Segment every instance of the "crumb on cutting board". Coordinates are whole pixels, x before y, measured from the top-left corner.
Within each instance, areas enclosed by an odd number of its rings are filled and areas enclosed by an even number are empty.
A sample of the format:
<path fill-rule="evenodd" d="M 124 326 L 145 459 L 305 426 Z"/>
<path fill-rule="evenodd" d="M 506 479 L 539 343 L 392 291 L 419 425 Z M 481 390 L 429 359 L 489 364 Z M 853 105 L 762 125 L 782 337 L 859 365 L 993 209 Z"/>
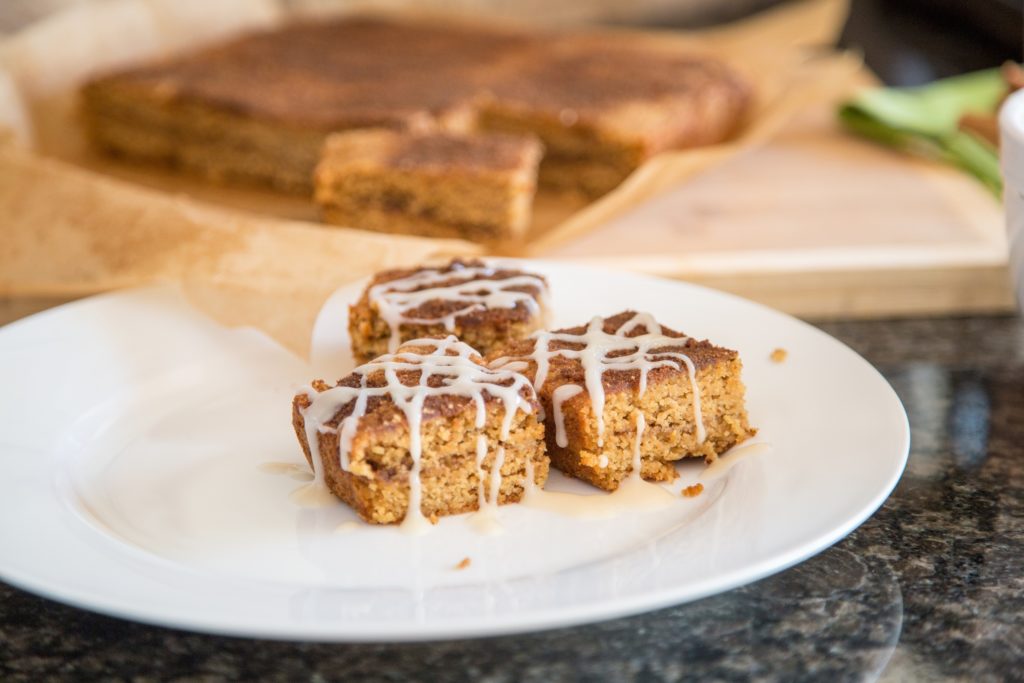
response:
<path fill-rule="evenodd" d="M 785 349 L 780 347 L 775 349 L 770 353 L 770 358 L 773 362 L 777 363 L 781 363 L 785 361 L 788 355 L 788 351 Z"/>
<path fill-rule="evenodd" d="M 462 570 L 468 568 L 471 564 L 471 560 L 468 556 L 463 558 L 460 562 L 455 565 L 454 569 L 458 570 Z"/>

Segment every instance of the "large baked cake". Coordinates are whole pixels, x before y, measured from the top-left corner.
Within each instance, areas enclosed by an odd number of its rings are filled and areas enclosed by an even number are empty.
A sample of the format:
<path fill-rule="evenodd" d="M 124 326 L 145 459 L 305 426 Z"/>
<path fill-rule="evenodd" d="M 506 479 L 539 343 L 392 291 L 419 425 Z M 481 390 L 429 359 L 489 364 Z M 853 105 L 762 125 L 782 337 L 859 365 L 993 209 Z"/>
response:
<path fill-rule="evenodd" d="M 299 23 L 268 32 L 249 35 L 214 47 L 101 77 L 83 87 L 83 106 L 88 132 L 97 145 L 111 152 L 133 158 L 167 162 L 209 177 L 262 182 L 294 192 L 311 193 L 313 172 L 326 136 L 332 132 L 370 126 L 410 130 L 469 130 L 476 116 L 472 103 L 488 70 L 528 38 L 511 32 L 427 23 L 407 23 L 365 18 L 352 18 L 323 23 Z"/>
<path fill-rule="evenodd" d="M 126 157 L 166 162 L 210 177 L 248 180 L 309 194 L 320 150 L 329 133 L 357 128 L 380 127 L 411 131 L 467 132 L 476 129 L 526 133 L 538 136 L 549 151 L 541 166 L 541 183 L 596 194 L 609 190 L 649 156 L 665 149 L 713 143 L 729 136 L 738 127 L 750 99 L 748 87 L 736 73 L 718 61 L 677 49 L 656 48 L 590 34 L 525 32 L 478 25 L 349 17 L 324 23 L 303 23 L 249 36 L 194 53 L 100 77 L 83 88 L 83 107 L 88 130 L 97 146 Z"/>

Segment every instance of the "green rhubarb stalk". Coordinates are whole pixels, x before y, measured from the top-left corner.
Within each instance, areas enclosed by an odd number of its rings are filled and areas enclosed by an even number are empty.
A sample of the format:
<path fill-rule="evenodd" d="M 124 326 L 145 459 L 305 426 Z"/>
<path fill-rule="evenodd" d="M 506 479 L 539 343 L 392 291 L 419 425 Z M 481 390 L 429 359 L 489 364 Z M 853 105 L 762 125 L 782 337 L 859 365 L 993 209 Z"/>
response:
<path fill-rule="evenodd" d="M 949 163 L 973 175 L 998 197 L 1001 193 L 1002 186 L 997 149 L 986 141 L 958 127 L 960 119 L 965 113 L 994 113 L 1008 89 L 998 68 L 940 80 L 928 85 L 914 88 L 882 88 L 867 90 L 841 105 L 838 113 L 840 122 L 850 131 L 890 147 L 923 157 Z"/>

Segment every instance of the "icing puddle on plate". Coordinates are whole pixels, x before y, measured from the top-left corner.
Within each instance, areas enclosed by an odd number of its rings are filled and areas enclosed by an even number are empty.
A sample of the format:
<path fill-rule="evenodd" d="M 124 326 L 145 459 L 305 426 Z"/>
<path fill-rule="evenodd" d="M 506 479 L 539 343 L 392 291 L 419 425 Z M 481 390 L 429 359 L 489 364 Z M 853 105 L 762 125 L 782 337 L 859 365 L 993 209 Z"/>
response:
<path fill-rule="evenodd" d="M 641 513 L 668 508 L 677 504 L 682 490 L 692 485 L 689 477 L 683 477 L 671 486 L 648 482 L 632 474 L 626 478 L 615 492 L 608 493 L 595 490 L 581 491 L 582 485 L 567 478 L 556 470 L 552 470 L 549 482 L 544 488 L 533 486 L 516 506 L 550 512 L 567 517 L 583 520 L 606 520 L 622 515 Z M 289 462 L 263 463 L 261 467 L 264 472 L 285 474 L 295 479 L 305 479 L 308 483 L 293 490 L 290 497 L 297 505 L 313 508 L 334 506 L 340 502 L 326 488 L 313 480 L 313 475 L 308 466 Z M 773 447 L 767 442 L 746 442 L 733 448 L 709 465 L 703 466 L 697 461 L 682 464 L 688 472 L 697 471 L 701 495 L 704 491 L 703 482 L 718 480 L 746 458 L 769 454 Z M 499 535 L 505 533 L 500 514 L 511 506 L 503 506 L 498 509 L 486 506 L 477 512 L 458 516 L 468 521 L 471 527 L 484 534 Z M 339 526 L 338 531 L 346 532 L 374 527 L 359 520 L 350 520 Z M 527 480 L 532 482 L 532 476 L 528 475 Z M 409 532 L 396 526 L 400 531 Z"/>

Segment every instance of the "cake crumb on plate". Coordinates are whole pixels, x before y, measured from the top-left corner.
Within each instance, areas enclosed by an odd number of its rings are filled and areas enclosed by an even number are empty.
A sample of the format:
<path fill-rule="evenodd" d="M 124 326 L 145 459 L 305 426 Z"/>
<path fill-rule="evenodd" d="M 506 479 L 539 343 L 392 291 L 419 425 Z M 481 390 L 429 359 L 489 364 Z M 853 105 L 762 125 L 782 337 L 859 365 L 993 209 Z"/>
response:
<path fill-rule="evenodd" d="M 703 492 L 704 487 L 702 483 L 698 483 L 686 487 L 682 489 L 682 496 L 689 498 L 695 497 L 699 495 Z"/>

